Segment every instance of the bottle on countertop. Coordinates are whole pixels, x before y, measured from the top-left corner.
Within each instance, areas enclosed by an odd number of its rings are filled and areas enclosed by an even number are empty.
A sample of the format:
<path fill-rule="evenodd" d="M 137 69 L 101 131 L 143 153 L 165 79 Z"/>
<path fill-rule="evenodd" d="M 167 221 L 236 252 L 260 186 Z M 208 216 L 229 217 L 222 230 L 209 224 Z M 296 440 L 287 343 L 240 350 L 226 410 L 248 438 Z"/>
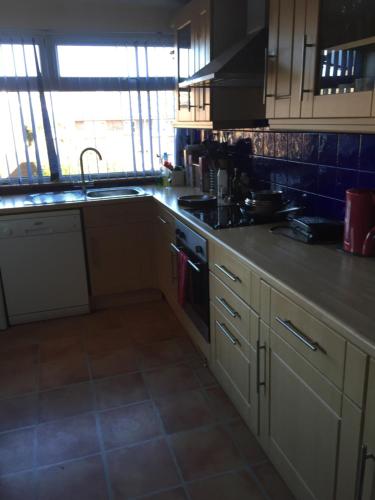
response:
<path fill-rule="evenodd" d="M 242 185 L 240 172 L 238 168 L 234 168 L 234 175 L 232 179 L 231 188 L 231 198 L 233 202 L 240 202 L 242 199 Z"/>

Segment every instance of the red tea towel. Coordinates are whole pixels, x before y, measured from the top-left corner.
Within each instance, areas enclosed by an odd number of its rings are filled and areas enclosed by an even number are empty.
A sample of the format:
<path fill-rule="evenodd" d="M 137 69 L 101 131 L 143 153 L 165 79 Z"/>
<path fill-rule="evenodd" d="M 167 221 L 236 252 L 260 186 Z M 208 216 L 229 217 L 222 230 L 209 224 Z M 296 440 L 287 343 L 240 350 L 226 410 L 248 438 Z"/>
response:
<path fill-rule="evenodd" d="M 185 305 L 188 274 L 188 257 L 184 251 L 180 251 L 178 255 L 178 301 L 181 306 Z"/>

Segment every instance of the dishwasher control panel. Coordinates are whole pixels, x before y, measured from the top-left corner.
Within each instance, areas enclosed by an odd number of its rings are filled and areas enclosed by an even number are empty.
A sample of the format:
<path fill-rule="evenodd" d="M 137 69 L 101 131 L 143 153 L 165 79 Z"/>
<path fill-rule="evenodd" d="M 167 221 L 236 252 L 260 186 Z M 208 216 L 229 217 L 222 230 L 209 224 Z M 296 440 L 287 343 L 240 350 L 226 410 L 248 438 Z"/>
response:
<path fill-rule="evenodd" d="M 77 232 L 81 231 L 81 221 L 79 211 L 75 210 L 60 212 L 52 212 L 40 214 L 22 215 L 6 216 L 0 218 L 0 239 L 49 235 L 51 234 Z"/>

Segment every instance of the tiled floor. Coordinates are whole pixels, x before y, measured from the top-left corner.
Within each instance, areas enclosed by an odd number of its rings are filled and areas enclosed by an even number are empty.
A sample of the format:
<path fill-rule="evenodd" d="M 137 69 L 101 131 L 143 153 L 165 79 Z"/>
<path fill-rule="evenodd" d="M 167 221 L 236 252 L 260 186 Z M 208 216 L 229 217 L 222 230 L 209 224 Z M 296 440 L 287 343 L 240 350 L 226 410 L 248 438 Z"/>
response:
<path fill-rule="evenodd" d="M 204 367 L 201 359 L 171 311 L 163 301 L 94 313 L 90 316 L 64 319 L 17 327 L 0 335 L 0 500 L 112 500 L 144 498 L 156 500 L 288 500 L 292 497 L 210 372 Z"/>

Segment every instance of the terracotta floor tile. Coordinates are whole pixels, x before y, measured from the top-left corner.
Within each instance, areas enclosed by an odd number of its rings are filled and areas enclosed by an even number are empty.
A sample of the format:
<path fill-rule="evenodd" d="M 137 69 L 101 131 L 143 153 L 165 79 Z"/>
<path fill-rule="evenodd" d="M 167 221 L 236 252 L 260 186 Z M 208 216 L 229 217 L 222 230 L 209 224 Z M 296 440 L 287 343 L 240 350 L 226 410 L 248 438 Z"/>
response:
<path fill-rule="evenodd" d="M 14 431 L 0 435 L 0 475 L 10 473 L 17 472 L 28 469 L 31 469 L 33 465 L 34 445 L 34 429 L 23 429 Z"/>
<path fill-rule="evenodd" d="M 170 439 L 185 480 L 189 481 L 207 476 L 213 474 L 217 474 L 231 470 L 242 465 L 243 461 L 228 435 L 220 427 L 217 427 L 206 430 L 193 430 L 172 435 Z"/>
<path fill-rule="evenodd" d="M 0 372 L 0 398 L 5 398 L 30 393 L 36 391 L 38 386 L 38 369 L 36 365 L 25 367 L 21 365 L 18 365 L 18 370 L 11 372 Z"/>
<path fill-rule="evenodd" d="M 34 344 L 30 345 L 22 345 L 0 351 L 0 373 L 12 373 L 16 372 L 21 368 L 26 369 L 32 367 L 37 362 L 38 350 L 38 345 Z"/>
<path fill-rule="evenodd" d="M 132 347 L 126 349 L 108 352 L 92 355 L 90 357 L 90 362 L 92 373 L 94 378 L 100 378 L 113 376 L 122 374 L 123 373 L 137 371 L 140 365 L 140 356 L 137 350 Z"/>
<path fill-rule="evenodd" d="M 0 400 L 0 432 L 7 430 L 30 426 L 36 424 L 38 420 L 38 402 L 36 393 L 31 395 L 15 398 Z"/>
<path fill-rule="evenodd" d="M 0 478 L 0 499 L 5 500 L 36 500 L 36 487 L 33 472 L 26 472 L 22 473 Z"/>
<path fill-rule="evenodd" d="M 167 367 L 147 372 L 144 373 L 145 380 L 152 396 L 157 398 L 180 392 L 194 389 L 199 387 L 199 382 L 191 368 L 185 364 L 182 364 L 177 366 Z"/>
<path fill-rule="evenodd" d="M 40 344 L 40 362 L 44 363 L 47 362 L 53 362 L 58 361 L 67 357 L 81 354 L 83 350 L 82 344 L 79 338 L 74 337 L 72 338 L 56 338 L 50 339 L 45 341 Z"/>
<path fill-rule="evenodd" d="M 294 497 L 282 479 L 270 462 L 265 464 L 259 465 L 254 467 L 255 474 L 270 498 L 270 500 L 294 500 Z"/>
<path fill-rule="evenodd" d="M 96 456 L 62 464 L 38 471 L 38 500 L 65 500 L 69 499 L 74 500 L 105 500 L 108 498 L 103 466 L 100 456 Z"/>
<path fill-rule="evenodd" d="M 203 387 L 208 387 L 213 385 L 217 385 L 218 382 L 212 373 L 209 369 L 209 368 L 202 367 L 197 369 L 196 368 L 195 372 Z"/>
<path fill-rule="evenodd" d="M 179 485 L 179 479 L 178 474 L 166 444 L 164 440 L 156 440 L 145 444 L 111 452 L 107 454 L 109 467 L 109 471 L 114 498 L 116 500 L 122 500 L 127 498 L 145 495 L 163 489 L 171 488 Z"/>
<path fill-rule="evenodd" d="M 108 353 L 133 347 L 134 343 L 133 341 L 124 328 L 109 331 L 105 329 L 92 333 L 84 338 L 84 346 L 88 353 L 92 355 L 98 355 Z"/>
<path fill-rule="evenodd" d="M 188 485 L 188 489 L 192 500 L 206 500 L 210 499 L 221 500 L 263 500 L 264 498 L 260 492 L 255 482 L 248 472 L 236 472 L 217 477 L 194 482 Z"/>
<path fill-rule="evenodd" d="M 186 356 L 182 350 L 178 342 L 179 339 L 172 339 L 143 346 L 141 350 L 142 356 L 142 368 L 146 370 L 169 364 L 176 363 L 184 360 Z"/>
<path fill-rule="evenodd" d="M 95 381 L 95 388 L 98 406 L 100 409 L 104 409 L 133 403 L 144 400 L 149 399 L 148 393 L 142 377 L 140 373 L 134 373 Z"/>
<path fill-rule="evenodd" d="M 100 421 L 105 449 L 129 445 L 134 443 L 151 439 L 161 435 L 161 424 L 151 402 L 147 402 L 107 411 L 100 413 Z"/>
<path fill-rule="evenodd" d="M 187 496 L 182 488 L 178 488 L 172 490 L 166 491 L 161 493 L 153 494 L 144 498 L 148 500 L 187 500 Z"/>
<path fill-rule="evenodd" d="M 230 434 L 238 449 L 242 452 L 246 459 L 248 463 L 252 465 L 265 461 L 267 458 L 260 445 L 255 437 L 246 425 L 242 419 L 229 423 L 226 427 Z"/>
<path fill-rule="evenodd" d="M 40 389 L 51 389 L 57 387 L 83 382 L 89 380 L 89 373 L 86 359 L 83 354 L 74 354 L 63 357 L 55 361 L 40 364 Z"/>
<path fill-rule="evenodd" d="M 214 419 L 206 400 L 201 391 L 188 391 L 165 398 L 157 400 L 156 402 L 166 430 L 169 434 L 198 427 L 207 425 L 214 422 Z"/>
<path fill-rule="evenodd" d="M 218 387 L 211 387 L 206 389 L 206 394 L 208 399 L 208 403 L 213 413 L 218 420 L 223 420 L 228 419 L 235 418 L 239 416 L 238 412 L 221 387 L 217 386 Z"/>
<path fill-rule="evenodd" d="M 80 384 L 73 384 L 66 387 L 39 393 L 39 403 L 40 421 L 44 422 L 70 416 L 76 415 L 90 411 L 94 409 L 93 395 L 90 383 L 82 383 Z"/>
<path fill-rule="evenodd" d="M 91 415 L 84 415 L 75 417 L 68 418 L 44 424 L 39 425 L 37 429 L 37 459 L 38 465 L 46 465 L 84 456 L 89 454 L 93 454 L 99 450 L 99 446 L 97 436 L 95 418 Z"/>
<path fill-rule="evenodd" d="M 122 316 L 121 309 L 107 309 L 103 310 L 95 311 L 91 314 L 84 317 L 83 319 L 87 332 L 92 332 L 106 330 L 113 330 L 121 328 L 123 326 L 122 321 Z"/>

